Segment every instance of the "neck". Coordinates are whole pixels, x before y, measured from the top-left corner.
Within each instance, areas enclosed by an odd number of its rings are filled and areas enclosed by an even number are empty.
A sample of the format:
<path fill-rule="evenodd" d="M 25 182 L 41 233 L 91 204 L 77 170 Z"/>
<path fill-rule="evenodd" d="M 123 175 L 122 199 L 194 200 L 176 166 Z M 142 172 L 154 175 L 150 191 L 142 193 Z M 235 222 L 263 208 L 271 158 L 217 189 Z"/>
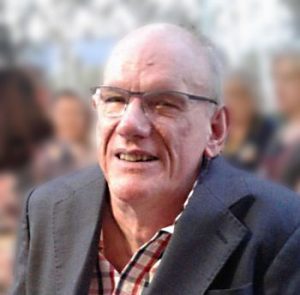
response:
<path fill-rule="evenodd" d="M 140 200 L 140 201 L 131 203 L 125 202 L 116 198 L 112 198 L 111 207 L 112 215 L 118 225 L 125 236 L 132 244 L 133 251 L 134 251 L 148 241 L 160 229 L 172 224 L 178 214 L 182 211 L 184 202 L 185 202 L 187 195 L 179 197 L 169 196 L 171 197 L 163 196 L 160 198 L 154 198 L 150 201 Z"/>
<path fill-rule="evenodd" d="M 170 196 L 171 197 L 163 196 L 160 198 L 151 198 L 151 201 L 143 199 L 130 203 L 114 196 L 110 196 L 110 203 L 104 216 L 102 229 L 104 244 L 104 255 L 115 267 L 119 271 L 123 269 L 133 255 L 139 248 L 150 240 L 160 229 L 169 225 L 173 224 L 178 214 L 182 211 L 184 203 L 187 197 L 188 192 L 180 197 Z"/>

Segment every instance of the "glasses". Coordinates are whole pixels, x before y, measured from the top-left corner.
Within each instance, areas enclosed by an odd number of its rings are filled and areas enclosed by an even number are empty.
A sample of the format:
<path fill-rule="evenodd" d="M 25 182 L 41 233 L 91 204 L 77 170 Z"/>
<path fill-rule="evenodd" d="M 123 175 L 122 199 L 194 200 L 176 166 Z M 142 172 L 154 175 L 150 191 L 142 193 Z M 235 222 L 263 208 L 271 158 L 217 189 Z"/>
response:
<path fill-rule="evenodd" d="M 104 116 L 112 118 L 119 117 L 123 115 L 132 97 L 140 97 L 144 113 L 151 117 L 156 116 L 171 117 L 175 117 L 188 110 L 190 106 L 190 101 L 202 101 L 212 103 L 218 105 L 217 101 L 207 97 L 195 95 L 177 91 L 164 91 L 142 92 L 133 92 L 116 87 L 106 86 L 91 87 L 91 91 L 94 102 Z"/>

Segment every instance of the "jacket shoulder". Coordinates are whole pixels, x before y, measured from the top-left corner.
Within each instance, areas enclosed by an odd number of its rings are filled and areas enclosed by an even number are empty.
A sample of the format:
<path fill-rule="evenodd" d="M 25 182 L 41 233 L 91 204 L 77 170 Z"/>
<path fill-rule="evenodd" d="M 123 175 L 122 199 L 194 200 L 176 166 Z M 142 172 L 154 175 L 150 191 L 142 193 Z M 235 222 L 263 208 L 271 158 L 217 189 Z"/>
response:
<path fill-rule="evenodd" d="M 219 192 L 224 194 L 229 204 L 239 200 L 239 197 L 247 195 L 253 197 L 255 201 L 260 205 L 262 211 L 269 211 L 274 212 L 274 216 L 276 215 L 275 211 L 278 213 L 294 213 L 291 215 L 297 215 L 300 221 L 300 196 L 289 188 L 282 185 L 263 178 L 252 173 L 241 170 L 230 165 L 223 159 L 220 166 L 223 172 L 218 177 L 221 183 L 221 188 L 219 188 Z"/>
<path fill-rule="evenodd" d="M 215 160 L 206 179 L 206 186 L 212 191 L 215 196 L 222 200 L 226 207 L 230 209 L 235 216 L 253 231 L 263 235 L 265 234 L 268 236 L 274 234 L 284 235 L 289 236 L 300 224 L 300 197 L 294 192 L 283 186 L 264 179 L 248 172 L 243 171 L 228 164 L 222 157 Z"/>
<path fill-rule="evenodd" d="M 235 168 L 230 168 L 231 172 L 230 183 L 231 187 L 239 186 L 242 187 L 243 196 L 233 198 L 234 202 L 232 202 L 229 208 L 236 218 L 250 230 L 251 234 L 251 243 L 256 247 L 260 247 L 261 251 L 266 252 L 265 257 L 266 261 L 271 261 L 278 253 L 281 249 L 300 227 L 300 198 L 296 193 L 283 186 L 261 178 L 247 172 L 241 171 Z"/>
<path fill-rule="evenodd" d="M 300 196 L 288 188 L 270 181 L 264 180 L 251 175 L 244 176 L 244 180 L 249 190 L 249 194 L 255 198 L 257 212 L 261 214 L 270 221 L 274 220 L 279 226 L 284 226 L 295 227 L 300 225 Z"/>
<path fill-rule="evenodd" d="M 36 206 L 46 208 L 55 202 L 62 199 L 68 197 L 76 191 L 84 188 L 90 184 L 97 181 L 102 181 L 104 178 L 102 173 L 98 165 L 94 165 L 89 167 L 57 178 L 39 186 L 33 189 L 27 197 L 27 205 L 29 209 Z"/>

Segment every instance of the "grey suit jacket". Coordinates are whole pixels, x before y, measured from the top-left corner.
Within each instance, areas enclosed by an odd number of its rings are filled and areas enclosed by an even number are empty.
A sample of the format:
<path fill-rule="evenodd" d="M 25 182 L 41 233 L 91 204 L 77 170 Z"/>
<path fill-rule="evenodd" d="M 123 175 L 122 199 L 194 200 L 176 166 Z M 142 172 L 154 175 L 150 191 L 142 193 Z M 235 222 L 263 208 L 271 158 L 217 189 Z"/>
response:
<path fill-rule="evenodd" d="M 202 169 L 197 186 L 187 206 L 175 227 L 175 231 L 163 256 L 161 263 L 153 280 L 142 295 L 182 295 L 221 294 L 226 295 L 275 294 L 295 295 L 300 294 L 300 201 L 293 193 L 277 185 L 272 185 L 231 167 L 220 157 L 213 160 L 206 169 Z M 101 214 L 106 194 L 106 183 L 98 166 L 75 174 L 57 179 L 34 190 L 26 199 L 20 233 L 16 264 L 16 272 L 12 295 L 82 295 L 87 294 L 97 257 L 97 248 L 101 224 Z"/>

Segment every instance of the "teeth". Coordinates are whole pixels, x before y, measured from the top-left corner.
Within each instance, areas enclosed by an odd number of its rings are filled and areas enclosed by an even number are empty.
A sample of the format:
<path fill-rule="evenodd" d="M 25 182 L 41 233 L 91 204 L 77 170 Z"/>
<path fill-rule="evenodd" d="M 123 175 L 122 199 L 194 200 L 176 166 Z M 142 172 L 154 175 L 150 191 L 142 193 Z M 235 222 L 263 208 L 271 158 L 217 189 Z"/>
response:
<path fill-rule="evenodd" d="M 131 162 L 144 161 L 148 161 L 153 159 L 153 157 L 150 157 L 145 155 L 141 155 L 127 154 L 121 153 L 119 156 L 120 159 L 123 160 Z"/>

